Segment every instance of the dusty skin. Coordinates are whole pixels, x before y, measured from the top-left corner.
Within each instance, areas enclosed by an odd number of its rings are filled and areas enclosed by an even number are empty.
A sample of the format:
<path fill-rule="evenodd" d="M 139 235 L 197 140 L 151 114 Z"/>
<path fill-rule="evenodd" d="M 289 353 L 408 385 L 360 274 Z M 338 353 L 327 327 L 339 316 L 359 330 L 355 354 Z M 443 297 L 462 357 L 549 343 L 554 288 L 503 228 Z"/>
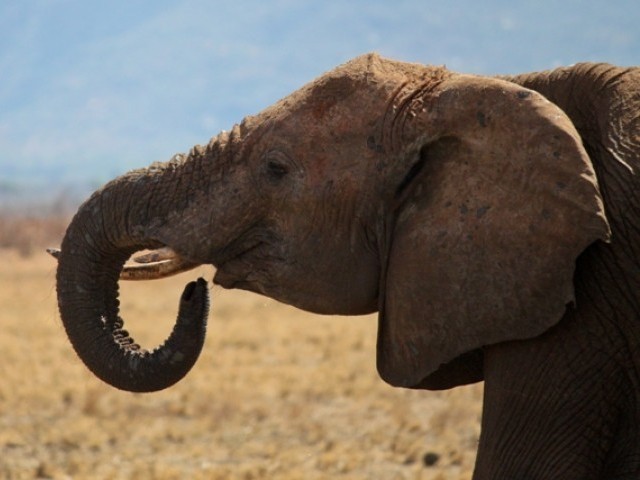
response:
<path fill-rule="evenodd" d="M 79 362 L 66 337 L 57 312 L 55 288 L 55 263 L 44 251 L 26 258 L 0 249 L 0 352 L 0 479 L 126 479 L 137 478 L 162 479 L 470 479 L 479 435 L 482 387 L 478 385 L 441 392 L 414 391 L 391 388 L 379 379 L 375 369 L 376 320 L 373 316 L 343 318 L 311 315 L 250 293 L 213 288 L 209 333 L 202 357 L 187 378 L 169 390 L 152 394 L 134 394 L 117 391 L 100 382 Z M 143 345 L 156 345 L 164 339 L 172 325 L 183 284 L 201 275 L 210 280 L 213 270 L 204 268 L 165 280 L 121 283 L 123 315 L 131 330 Z M 439 455 L 436 465 L 424 466 L 426 454 Z"/>

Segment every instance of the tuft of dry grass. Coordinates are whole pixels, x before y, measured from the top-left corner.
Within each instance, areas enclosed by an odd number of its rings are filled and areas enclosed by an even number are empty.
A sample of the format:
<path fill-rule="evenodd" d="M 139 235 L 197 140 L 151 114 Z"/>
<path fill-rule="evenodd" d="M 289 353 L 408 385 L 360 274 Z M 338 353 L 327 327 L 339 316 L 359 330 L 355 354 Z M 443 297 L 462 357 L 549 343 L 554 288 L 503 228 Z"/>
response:
<path fill-rule="evenodd" d="M 38 252 L 49 246 L 59 245 L 71 217 L 62 213 L 51 216 L 42 217 L 36 213 L 30 214 L 4 212 L 0 211 L 0 249 L 17 251 L 21 256 L 26 257 Z"/>
<path fill-rule="evenodd" d="M 67 340 L 56 307 L 54 260 L 39 251 L 25 258 L 14 250 L 0 250 L 0 349 L 3 355 L 0 365 L 0 479 L 52 478 L 113 479 L 145 478 L 154 479 L 408 479 L 417 480 L 470 478 L 478 439 L 482 388 L 478 385 L 442 392 L 397 390 L 381 382 L 375 370 L 376 317 L 372 316 L 343 318 L 314 316 L 250 293 L 213 288 L 209 332 L 202 357 L 187 378 L 169 390 L 152 394 L 133 394 L 114 390 L 93 377 L 76 357 Z M 203 267 L 198 271 L 155 282 L 122 284 L 122 310 L 128 329 L 147 348 L 161 342 L 170 332 L 183 284 L 199 275 L 209 279 L 213 271 Z"/>

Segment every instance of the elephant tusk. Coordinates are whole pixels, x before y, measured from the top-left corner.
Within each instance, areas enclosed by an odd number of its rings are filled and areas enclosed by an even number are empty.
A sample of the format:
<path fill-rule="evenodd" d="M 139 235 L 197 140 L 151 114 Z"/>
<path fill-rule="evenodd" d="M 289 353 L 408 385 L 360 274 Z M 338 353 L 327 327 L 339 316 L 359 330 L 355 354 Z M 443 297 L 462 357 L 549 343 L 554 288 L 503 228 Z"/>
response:
<path fill-rule="evenodd" d="M 125 265 L 122 270 L 119 278 L 122 280 L 151 280 L 165 278 L 171 276 L 196 268 L 199 264 L 184 259 L 177 255 L 173 250 L 168 247 L 164 247 L 154 251 L 134 257 L 133 260 L 141 265 Z M 59 259 L 60 253 L 60 249 L 56 248 L 47 248 L 46 251 L 55 258 Z"/>
<path fill-rule="evenodd" d="M 174 250 L 169 247 L 163 247 L 147 253 L 135 256 L 131 259 L 136 263 L 142 265 L 125 265 L 120 275 L 120 279 L 127 280 L 150 280 L 163 278 L 187 271 L 198 266 L 199 264 L 184 259 L 177 254 Z"/>
<path fill-rule="evenodd" d="M 176 258 L 179 256 L 169 247 L 163 247 L 144 254 L 138 255 L 132 258 L 134 262 L 142 264 L 146 264 L 153 263 L 166 260 L 171 260 Z"/>
<path fill-rule="evenodd" d="M 125 280 L 151 280 L 165 278 L 171 276 L 190 270 L 199 266 L 200 264 L 189 261 L 177 256 L 173 258 L 155 262 L 145 263 L 141 265 L 125 265 L 120 274 L 120 279 Z"/>

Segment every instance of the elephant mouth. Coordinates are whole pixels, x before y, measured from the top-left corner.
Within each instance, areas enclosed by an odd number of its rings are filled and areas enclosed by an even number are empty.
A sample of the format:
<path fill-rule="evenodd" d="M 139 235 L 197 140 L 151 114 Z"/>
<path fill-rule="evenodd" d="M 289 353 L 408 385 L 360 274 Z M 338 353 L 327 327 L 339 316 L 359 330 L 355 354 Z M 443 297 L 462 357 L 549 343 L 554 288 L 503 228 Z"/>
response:
<path fill-rule="evenodd" d="M 216 274 L 213 281 L 220 284 L 218 281 L 219 279 L 228 280 L 229 275 L 232 275 L 234 271 L 241 267 L 249 267 L 251 257 L 265 247 L 264 242 L 256 242 L 255 244 L 248 246 L 237 253 L 224 259 L 216 265 Z"/>
<path fill-rule="evenodd" d="M 223 253 L 215 264 L 218 269 L 222 268 L 230 263 L 240 260 L 254 251 L 265 245 L 265 241 L 255 238 L 250 240 L 246 239 L 240 239 L 234 242 L 234 244 Z"/>
<path fill-rule="evenodd" d="M 278 257 L 272 254 L 273 250 L 273 242 L 269 240 L 269 236 L 261 235 L 249 235 L 237 240 L 230 245 L 214 264 L 216 271 L 213 279 L 214 283 L 228 289 L 237 288 L 262 293 L 259 279 L 265 275 L 268 265 L 277 261 Z"/>

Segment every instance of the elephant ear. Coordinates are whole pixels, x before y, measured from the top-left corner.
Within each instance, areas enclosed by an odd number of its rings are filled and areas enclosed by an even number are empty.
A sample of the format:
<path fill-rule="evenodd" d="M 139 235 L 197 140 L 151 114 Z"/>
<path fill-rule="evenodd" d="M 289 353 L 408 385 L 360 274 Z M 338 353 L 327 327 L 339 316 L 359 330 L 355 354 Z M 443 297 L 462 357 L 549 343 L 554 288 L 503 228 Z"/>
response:
<path fill-rule="evenodd" d="M 410 170 L 397 189 L 397 201 L 385 273 L 382 278 L 377 353 L 378 372 L 385 381 L 398 387 L 445 388 L 482 379 L 482 346 L 537 336 L 558 322 L 573 299 L 572 279 L 577 256 L 597 239 L 608 240 L 609 230 L 594 170 L 572 123 L 560 109 L 533 91 L 499 80 L 470 76 L 454 76 L 440 85 L 418 108 L 411 107 L 405 130 Z"/>

